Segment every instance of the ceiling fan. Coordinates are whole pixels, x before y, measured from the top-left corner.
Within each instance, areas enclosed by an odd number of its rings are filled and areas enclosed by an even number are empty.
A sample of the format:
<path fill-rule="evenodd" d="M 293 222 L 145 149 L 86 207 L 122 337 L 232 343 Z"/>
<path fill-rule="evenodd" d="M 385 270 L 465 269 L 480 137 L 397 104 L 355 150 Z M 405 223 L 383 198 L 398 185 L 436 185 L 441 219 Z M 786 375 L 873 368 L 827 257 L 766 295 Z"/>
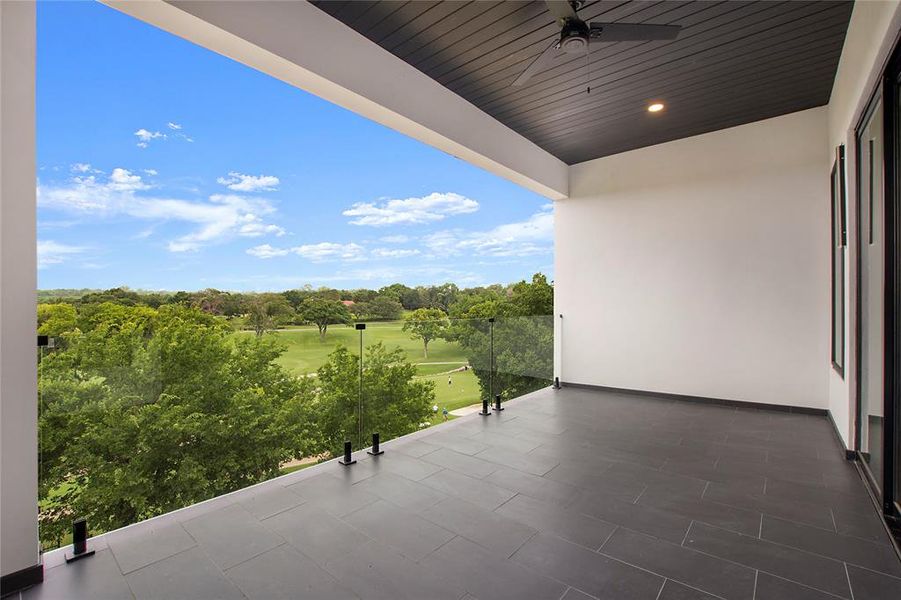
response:
<path fill-rule="evenodd" d="M 584 3 L 580 0 L 545 0 L 548 10 L 555 18 L 561 29 L 560 36 L 519 75 L 512 85 L 516 87 L 524 85 L 532 76 L 548 67 L 559 58 L 569 55 L 587 54 L 590 42 L 648 41 L 653 40 L 673 40 L 679 35 L 681 27 L 677 25 L 667 25 L 594 22 L 587 23 L 578 17 L 577 11 Z"/>

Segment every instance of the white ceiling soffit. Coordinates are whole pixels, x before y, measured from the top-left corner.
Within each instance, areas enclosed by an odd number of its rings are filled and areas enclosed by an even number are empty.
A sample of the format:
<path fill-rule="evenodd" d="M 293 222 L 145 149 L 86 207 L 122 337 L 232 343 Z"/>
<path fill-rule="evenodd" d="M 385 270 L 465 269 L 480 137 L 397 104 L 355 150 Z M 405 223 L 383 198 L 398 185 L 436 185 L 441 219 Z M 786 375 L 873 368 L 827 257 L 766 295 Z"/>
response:
<path fill-rule="evenodd" d="M 106 4 L 122 12 L 256 69 L 469 162 L 552 199 L 562 199 L 568 195 L 568 169 L 566 164 L 408 64 L 305 1 L 295 2 L 252 0 L 223 1 L 101 0 Z"/>

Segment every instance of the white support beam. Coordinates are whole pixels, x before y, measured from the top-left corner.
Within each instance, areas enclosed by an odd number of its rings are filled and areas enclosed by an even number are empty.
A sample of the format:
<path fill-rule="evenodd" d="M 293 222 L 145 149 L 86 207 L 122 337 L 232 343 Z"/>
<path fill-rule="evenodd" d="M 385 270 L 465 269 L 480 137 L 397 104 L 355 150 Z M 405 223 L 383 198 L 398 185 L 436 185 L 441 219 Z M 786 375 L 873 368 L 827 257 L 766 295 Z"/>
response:
<path fill-rule="evenodd" d="M 38 484 L 37 461 L 36 278 L 35 65 L 35 6 L 33 2 L 0 2 L 0 570 L 4 577 L 33 567 L 40 562 L 37 523 L 37 498 Z"/>
<path fill-rule="evenodd" d="M 453 155 L 552 199 L 562 199 L 568 195 L 568 169 L 566 164 L 397 57 L 309 3 L 262 0 L 211 1 L 101 0 L 106 4 L 134 17 L 263 72 Z"/>

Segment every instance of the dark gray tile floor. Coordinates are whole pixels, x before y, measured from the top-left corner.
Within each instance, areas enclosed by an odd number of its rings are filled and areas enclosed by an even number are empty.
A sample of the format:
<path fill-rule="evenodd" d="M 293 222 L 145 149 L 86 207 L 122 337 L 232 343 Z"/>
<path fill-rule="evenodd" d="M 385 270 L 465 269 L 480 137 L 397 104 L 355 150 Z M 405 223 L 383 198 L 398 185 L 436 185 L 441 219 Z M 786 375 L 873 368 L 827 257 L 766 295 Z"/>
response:
<path fill-rule="evenodd" d="M 96 538 L 97 556 L 67 567 L 58 551 L 45 555 L 46 582 L 22 594 L 21 599 L 243 599 L 576 600 L 588 599 L 643 600 L 898 600 L 901 596 L 901 565 L 853 465 L 846 462 L 825 417 L 724 407 L 568 388 L 560 391 L 544 390 L 511 402 L 500 415 L 466 417 L 386 444 L 380 458 L 358 453 L 358 463 L 348 468 L 331 462 Z"/>

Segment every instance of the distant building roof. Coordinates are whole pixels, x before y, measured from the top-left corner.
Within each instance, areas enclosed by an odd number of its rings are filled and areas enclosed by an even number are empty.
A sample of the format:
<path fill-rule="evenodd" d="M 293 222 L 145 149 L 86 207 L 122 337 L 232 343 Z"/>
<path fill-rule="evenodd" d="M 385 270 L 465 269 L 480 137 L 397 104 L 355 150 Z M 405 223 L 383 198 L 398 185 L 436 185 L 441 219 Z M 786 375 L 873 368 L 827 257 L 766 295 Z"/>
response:
<path fill-rule="evenodd" d="M 351 300 L 342 300 L 341 303 L 346 306 L 351 306 L 355 305 L 355 302 Z"/>

